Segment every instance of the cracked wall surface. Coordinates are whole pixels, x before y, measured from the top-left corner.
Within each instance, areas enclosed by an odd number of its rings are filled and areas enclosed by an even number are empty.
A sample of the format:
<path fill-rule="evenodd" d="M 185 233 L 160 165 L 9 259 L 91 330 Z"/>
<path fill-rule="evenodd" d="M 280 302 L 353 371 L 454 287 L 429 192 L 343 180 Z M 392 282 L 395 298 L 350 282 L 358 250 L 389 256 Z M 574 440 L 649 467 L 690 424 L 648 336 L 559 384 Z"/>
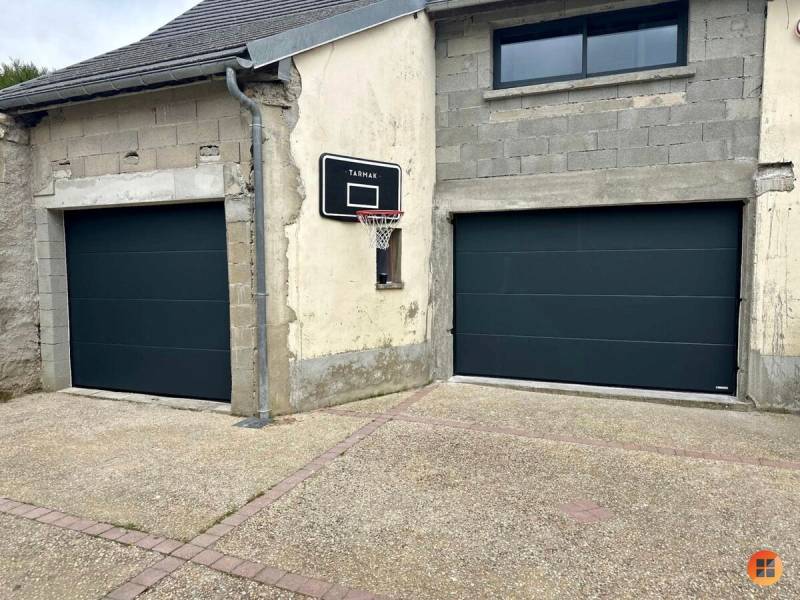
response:
<path fill-rule="evenodd" d="M 30 193 L 30 183 L 32 166 L 28 132 L 20 122 L 0 113 L 0 401 L 39 389 L 40 366 L 35 246 L 35 215 Z"/>
<path fill-rule="evenodd" d="M 288 306 L 294 318 L 287 321 L 291 377 L 291 410 L 305 410 L 405 388 L 427 382 L 430 376 L 428 338 L 432 193 L 435 181 L 434 66 L 434 31 L 426 16 L 420 12 L 296 56 L 295 64 L 303 85 L 298 101 L 298 121 L 291 134 L 290 153 L 299 178 L 292 189 L 303 197 L 295 223 L 286 222 L 288 269 Z M 360 225 L 321 218 L 319 214 L 319 156 L 325 152 L 400 164 L 403 170 L 403 289 L 377 290 L 375 284 L 375 255 Z"/>
<path fill-rule="evenodd" d="M 768 2 L 764 81 L 763 110 L 761 125 L 760 176 L 756 186 L 763 192 L 756 201 L 756 227 L 754 249 L 753 313 L 751 326 L 750 397 L 759 407 L 800 411 L 800 190 L 793 183 L 800 160 L 800 74 L 797 69 L 800 58 L 800 39 L 794 34 L 794 27 L 800 18 L 800 3 Z"/>

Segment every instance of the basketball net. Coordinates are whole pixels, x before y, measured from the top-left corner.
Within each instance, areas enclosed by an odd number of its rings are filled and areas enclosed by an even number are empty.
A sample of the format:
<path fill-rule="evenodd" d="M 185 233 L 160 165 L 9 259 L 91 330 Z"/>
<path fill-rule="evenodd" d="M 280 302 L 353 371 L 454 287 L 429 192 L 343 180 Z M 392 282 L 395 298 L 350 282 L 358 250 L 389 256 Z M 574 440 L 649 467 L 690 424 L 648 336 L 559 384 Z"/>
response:
<path fill-rule="evenodd" d="M 369 242 L 372 247 L 382 250 L 385 250 L 389 248 L 392 233 L 398 226 L 403 215 L 403 211 L 371 210 L 363 210 L 356 213 L 360 223 L 365 226 L 368 232 Z"/>

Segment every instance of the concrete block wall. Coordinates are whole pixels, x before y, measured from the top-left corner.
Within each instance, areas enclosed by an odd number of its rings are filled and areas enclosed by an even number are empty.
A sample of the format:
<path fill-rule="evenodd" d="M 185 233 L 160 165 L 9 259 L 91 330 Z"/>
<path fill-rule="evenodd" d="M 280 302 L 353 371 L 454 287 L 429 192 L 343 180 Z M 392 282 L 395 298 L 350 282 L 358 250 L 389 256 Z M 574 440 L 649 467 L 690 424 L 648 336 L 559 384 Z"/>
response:
<path fill-rule="evenodd" d="M 0 401 L 39 389 L 40 365 L 35 250 L 35 217 L 30 195 L 31 157 L 28 132 L 19 121 L 0 113 Z"/>
<path fill-rule="evenodd" d="M 601 87 L 487 99 L 484 94 L 492 88 L 491 33 L 492 29 L 659 2 L 649 0 L 588 3 L 582 0 L 544 0 L 515 7 L 444 19 L 437 22 L 437 167 L 439 181 L 689 163 L 743 159 L 753 160 L 757 157 L 764 36 L 765 0 L 690 0 L 689 61 L 696 74 L 654 81 L 625 81 Z"/>
<path fill-rule="evenodd" d="M 223 82 L 211 82 L 69 106 L 49 111 L 31 131 L 34 162 L 34 193 L 47 191 L 54 179 L 74 179 L 116 174 L 191 167 L 203 164 L 218 162 L 242 164 L 242 173 L 249 173 L 250 148 L 249 117 L 228 93 Z"/>

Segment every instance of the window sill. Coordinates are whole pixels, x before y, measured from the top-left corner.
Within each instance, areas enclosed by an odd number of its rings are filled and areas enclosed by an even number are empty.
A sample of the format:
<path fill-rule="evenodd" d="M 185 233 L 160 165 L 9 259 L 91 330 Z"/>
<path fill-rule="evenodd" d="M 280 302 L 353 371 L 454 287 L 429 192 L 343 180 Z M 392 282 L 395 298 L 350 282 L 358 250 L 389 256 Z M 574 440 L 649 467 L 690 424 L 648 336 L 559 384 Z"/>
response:
<path fill-rule="evenodd" d="M 483 99 L 489 101 L 518 97 L 538 95 L 556 92 L 607 87 L 623 84 L 689 78 L 696 74 L 696 68 L 692 65 L 653 70 L 602 76 L 576 80 L 546 83 L 510 88 L 484 91 Z"/>
<path fill-rule="evenodd" d="M 376 283 L 376 290 L 399 290 L 404 289 L 404 282 L 390 282 L 385 284 Z"/>

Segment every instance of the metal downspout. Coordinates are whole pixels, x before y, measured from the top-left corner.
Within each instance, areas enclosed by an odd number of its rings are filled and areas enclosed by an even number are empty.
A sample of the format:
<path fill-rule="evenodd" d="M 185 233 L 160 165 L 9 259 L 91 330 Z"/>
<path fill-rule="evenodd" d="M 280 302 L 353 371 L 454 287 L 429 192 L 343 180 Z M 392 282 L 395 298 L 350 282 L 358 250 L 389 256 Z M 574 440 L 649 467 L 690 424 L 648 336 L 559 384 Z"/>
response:
<path fill-rule="evenodd" d="M 226 70 L 226 80 L 229 93 L 252 113 L 252 155 L 255 202 L 256 287 L 258 384 L 258 403 L 259 419 L 268 422 L 270 418 L 268 368 L 267 331 L 266 253 L 265 246 L 265 208 L 262 149 L 263 137 L 263 122 L 260 108 L 257 102 L 245 95 L 238 86 L 235 70 L 229 66 Z"/>

